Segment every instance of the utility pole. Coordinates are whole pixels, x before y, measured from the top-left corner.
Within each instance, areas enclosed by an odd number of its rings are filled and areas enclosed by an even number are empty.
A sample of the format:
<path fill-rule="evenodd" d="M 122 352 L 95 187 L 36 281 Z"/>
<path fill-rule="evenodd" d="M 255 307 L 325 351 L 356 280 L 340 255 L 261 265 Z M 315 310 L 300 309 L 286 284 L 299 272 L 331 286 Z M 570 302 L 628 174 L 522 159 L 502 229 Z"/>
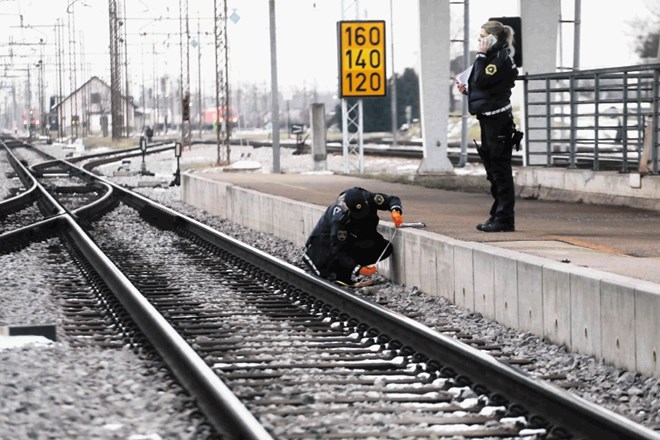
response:
<path fill-rule="evenodd" d="M 201 86 L 202 82 L 201 65 L 201 30 L 199 12 L 198 15 L 197 25 L 198 53 L 198 115 L 198 127 L 200 140 L 202 137 L 203 115 L 203 107 Z"/>
<path fill-rule="evenodd" d="M 75 2 L 71 2 L 66 10 L 68 21 L 68 32 L 69 54 L 70 84 L 71 93 L 70 108 L 70 115 L 71 119 L 70 123 L 71 131 L 71 136 L 77 138 L 79 134 L 78 130 L 79 120 L 79 116 L 77 95 L 77 70 L 75 32 L 75 17 L 74 8 Z"/>
<path fill-rule="evenodd" d="M 28 139 L 32 139 L 32 122 L 31 93 L 32 95 L 31 88 L 31 82 L 30 67 L 28 64 L 27 71 L 27 113 L 26 117 L 28 133 Z"/>
<path fill-rule="evenodd" d="M 63 115 L 63 75 L 64 77 L 63 70 L 64 69 L 63 62 L 64 54 L 62 30 L 62 24 L 59 18 L 56 21 L 57 58 L 57 76 L 58 86 L 57 109 L 57 116 L 58 138 L 62 139 L 64 136 L 64 131 L 62 119 Z"/>
<path fill-rule="evenodd" d="M 43 55 L 43 51 L 41 51 L 41 57 L 36 65 L 39 70 L 38 73 L 38 88 L 39 110 L 39 118 L 40 134 L 45 135 L 45 121 L 44 96 L 44 70 Z"/>
<path fill-rule="evenodd" d="M 153 70 L 153 99 L 155 100 L 154 104 L 155 108 L 154 126 L 153 128 L 156 133 L 159 121 L 159 82 L 157 78 L 156 69 L 156 60 L 157 62 L 156 54 L 155 43 L 152 43 L 152 47 L 153 63 L 152 62 Z"/>
<path fill-rule="evenodd" d="M 110 56 L 111 78 L 111 107 L 112 129 L 112 139 L 117 140 L 122 137 L 123 129 L 123 115 L 121 99 L 121 58 L 122 47 L 120 43 L 120 29 L 119 31 L 120 22 L 119 18 L 121 15 L 118 6 L 117 0 L 109 0 L 109 16 L 110 38 Z"/>
<path fill-rule="evenodd" d="M 144 66 L 144 62 L 141 65 L 141 94 L 142 110 L 143 108 L 142 115 L 142 119 L 141 130 L 143 131 L 145 128 L 145 117 L 147 105 L 146 104 L 145 83 Z M 141 60 L 144 60 L 144 43 L 143 39 L 140 39 Z"/>
<path fill-rule="evenodd" d="M 130 137 L 130 123 L 129 118 L 131 113 L 130 108 L 131 104 L 130 99 L 129 83 L 128 60 L 127 30 L 126 11 L 126 2 L 127 1 L 123 0 L 123 32 L 124 54 L 124 63 L 125 85 L 125 91 L 124 95 L 125 99 L 125 121 L 126 137 Z"/>
<path fill-rule="evenodd" d="M 276 33 L 275 0 L 269 0 L 270 30 L 270 48 L 271 70 L 271 96 L 272 100 L 271 109 L 272 150 L 273 158 L 273 173 L 280 173 L 280 144 L 279 104 L 278 81 L 277 70 Z"/>
<path fill-rule="evenodd" d="M 189 31 L 188 0 L 183 0 L 185 12 L 185 20 L 182 9 L 182 0 L 179 0 L 180 46 L 180 62 L 181 86 L 180 90 L 181 100 L 181 112 L 182 116 L 181 121 L 182 145 L 184 150 L 186 147 L 191 148 L 190 106 L 190 72 L 189 63 L 190 59 L 189 48 L 190 35 Z M 185 43 L 182 39 L 185 38 Z"/>
<path fill-rule="evenodd" d="M 80 112 L 79 123 L 82 127 L 82 137 L 86 137 L 88 134 L 88 122 L 89 116 L 88 112 L 89 108 L 89 97 L 90 89 L 81 87 L 80 93 L 82 100 L 80 107 Z M 85 68 L 84 34 L 81 31 L 78 39 L 80 51 L 80 74 L 83 85 L 85 83 L 84 79 L 87 75 Z"/>
<path fill-rule="evenodd" d="M 397 96 L 396 75 L 394 63 L 394 40 L 393 11 L 392 0 L 390 0 L 390 25 L 391 57 L 392 75 L 391 98 L 391 122 L 393 139 L 392 144 L 393 148 L 397 146 L 397 140 L 398 126 L 397 122 L 398 118 L 397 111 Z"/>
<path fill-rule="evenodd" d="M 214 25 L 216 88 L 216 114 L 214 126 L 216 133 L 217 156 L 216 165 L 226 165 L 230 163 L 230 124 L 227 120 L 229 115 L 230 99 L 228 63 L 227 9 L 227 0 L 219 0 L 214 0 Z M 218 2 L 223 2 L 223 12 L 219 11 Z M 224 139 L 221 139 L 221 133 L 224 123 Z M 223 116 L 221 120 L 221 113 Z"/>

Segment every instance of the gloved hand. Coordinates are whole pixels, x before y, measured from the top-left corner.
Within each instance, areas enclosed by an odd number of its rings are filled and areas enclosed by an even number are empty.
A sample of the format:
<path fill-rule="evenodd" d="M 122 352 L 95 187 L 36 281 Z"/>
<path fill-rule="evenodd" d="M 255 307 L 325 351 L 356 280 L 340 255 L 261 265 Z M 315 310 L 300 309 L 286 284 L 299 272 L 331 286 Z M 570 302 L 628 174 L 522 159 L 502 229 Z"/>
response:
<path fill-rule="evenodd" d="M 372 265 L 368 266 L 364 266 L 360 267 L 359 272 L 360 275 L 365 276 L 370 276 L 376 273 L 377 269 L 376 265 Z"/>
<path fill-rule="evenodd" d="M 403 217 L 401 213 L 397 210 L 393 210 L 392 212 L 391 210 L 391 218 L 394 224 L 397 229 L 403 222 Z"/>

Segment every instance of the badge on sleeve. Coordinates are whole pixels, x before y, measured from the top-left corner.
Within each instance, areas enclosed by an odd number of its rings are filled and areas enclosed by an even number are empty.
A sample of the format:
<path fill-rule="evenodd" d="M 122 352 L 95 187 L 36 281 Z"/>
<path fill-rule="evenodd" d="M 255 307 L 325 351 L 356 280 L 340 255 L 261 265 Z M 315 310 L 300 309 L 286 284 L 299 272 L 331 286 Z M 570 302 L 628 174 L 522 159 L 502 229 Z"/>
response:
<path fill-rule="evenodd" d="M 495 64 L 490 64 L 486 66 L 485 71 L 486 74 L 491 76 L 495 74 L 497 72 L 497 68 Z"/>
<path fill-rule="evenodd" d="M 377 205 L 382 205 L 384 202 L 384 196 L 381 194 L 377 194 L 374 196 L 374 200 Z"/>

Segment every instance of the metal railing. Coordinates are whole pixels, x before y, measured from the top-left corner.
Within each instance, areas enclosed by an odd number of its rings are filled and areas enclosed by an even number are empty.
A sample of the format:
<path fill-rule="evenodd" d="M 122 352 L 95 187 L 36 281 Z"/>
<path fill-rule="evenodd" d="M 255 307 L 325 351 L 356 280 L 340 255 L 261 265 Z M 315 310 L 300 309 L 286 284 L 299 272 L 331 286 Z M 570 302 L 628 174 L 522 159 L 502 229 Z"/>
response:
<path fill-rule="evenodd" d="M 555 166 L 573 168 L 590 168 L 594 170 L 614 169 L 623 172 L 639 172 L 643 174 L 659 174 L 659 92 L 660 64 L 641 65 L 580 71 L 525 75 L 520 78 L 524 83 L 525 159 L 527 165 Z"/>

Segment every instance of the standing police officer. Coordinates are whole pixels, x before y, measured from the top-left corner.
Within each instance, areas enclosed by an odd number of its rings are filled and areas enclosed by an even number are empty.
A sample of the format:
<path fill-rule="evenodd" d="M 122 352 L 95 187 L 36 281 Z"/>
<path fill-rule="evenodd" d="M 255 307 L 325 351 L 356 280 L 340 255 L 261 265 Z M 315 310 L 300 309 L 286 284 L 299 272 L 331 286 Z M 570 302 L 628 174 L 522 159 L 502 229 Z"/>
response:
<path fill-rule="evenodd" d="M 518 72 L 514 60 L 513 29 L 497 21 L 488 21 L 481 28 L 477 42 L 478 52 L 466 85 L 456 80 L 457 89 L 462 93 L 468 95 L 469 112 L 479 120 L 481 132 L 481 145 L 478 149 L 478 153 L 484 165 L 491 188 L 491 194 L 494 200 L 490 210 L 490 217 L 483 223 L 477 225 L 478 230 L 486 232 L 515 231 L 515 218 L 514 214 L 515 194 L 511 163 L 512 151 L 516 133 L 510 98 Z"/>
<path fill-rule="evenodd" d="M 379 193 L 373 193 L 362 188 L 354 187 L 341 192 L 336 201 L 327 208 L 307 240 L 304 261 L 318 276 L 350 285 L 354 283 L 359 276 L 372 276 L 376 271 L 375 263 L 390 256 L 392 252 L 392 244 L 377 231 L 379 220 L 377 210 L 389 210 L 393 222 L 397 228 L 403 223 L 401 202 L 398 197 Z"/>

